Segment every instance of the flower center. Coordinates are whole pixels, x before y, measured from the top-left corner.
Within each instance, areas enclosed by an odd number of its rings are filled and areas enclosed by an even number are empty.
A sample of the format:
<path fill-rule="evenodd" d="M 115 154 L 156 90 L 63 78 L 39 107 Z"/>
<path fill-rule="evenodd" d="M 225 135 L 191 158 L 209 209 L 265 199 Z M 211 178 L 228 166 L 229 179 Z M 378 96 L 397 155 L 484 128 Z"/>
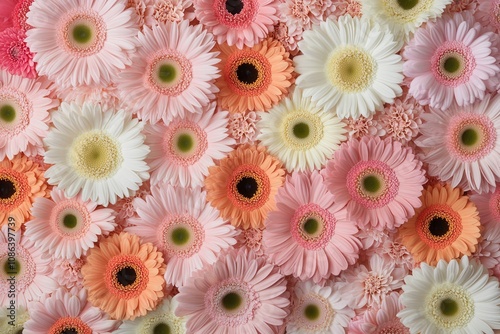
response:
<path fill-rule="evenodd" d="M 0 119 L 5 122 L 8 123 L 12 123 L 16 118 L 16 112 L 14 107 L 10 105 L 3 105 L 0 109 Z"/>
<path fill-rule="evenodd" d="M 175 50 L 169 50 L 165 51 L 161 51 L 153 56 L 153 60 L 149 64 L 146 71 L 146 79 L 150 88 L 160 94 L 172 97 L 178 96 L 189 87 L 193 77 L 192 64 L 183 54 Z"/>
<path fill-rule="evenodd" d="M 253 198 L 259 189 L 258 188 L 259 186 L 255 178 L 251 177 L 242 177 L 237 183 L 236 187 L 238 191 L 238 193 L 246 198 L 250 199 Z"/>
<path fill-rule="evenodd" d="M 311 250 L 321 249 L 324 248 L 334 235 L 336 223 L 336 219 L 329 211 L 322 208 L 318 205 L 313 203 L 309 203 L 298 208 L 294 214 L 290 222 L 291 226 L 291 234 L 298 245 L 306 249 Z"/>
<path fill-rule="evenodd" d="M 308 234 L 311 235 L 313 235 L 317 233 L 317 232 L 320 228 L 320 224 L 317 219 L 312 218 L 308 218 L 305 222 L 303 226 L 304 231 Z"/>
<path fill-rule="evenodd" d="M 116 275 L 116 279 L 121 285 L 125 287 L 134 284 L 137 278 L 137 274 L 134 268 L 126 266 L 118 271 L 117 271 Z"/>
<path fill-rule="evenodd" d="M 450 228 L 449 224 L 447 220 L 441 217 L 432 217 L 430 221 L 428 227 L 429 231 L 433 236 L 437 237 L 441 237 L 445 235 L 445 234 L 449 232 Z"/>
<path fill-rule="evenodd" d="M 82 24 L 78 24 L 73 27 L 73 39 L 78 43 L 84 44 L 89 42 L 92 38 L 92 31 L 90 27 L 86 25 Z"/>
<path fill-rule="evenodd" d="M 12 169 L 0 169 L 0 212 L 9 213 L 13 210 L 21 205 L 26 199 L 29 195 L 31 188 L 28 182 L 28 176 L 24 173 L 20 173 Z"/>
<path fill-rule="evenodd" d="M 442 249 L 452 244 L 460 235 L 463 229 L 461 216 L 449 206 L 444 204 L 435 204 L 426 208 L 418 215 L 416 225 L 417 233 L 421 239 L 429 246 L 434 249 Z"/>
<path fill-rule="evenodd" d="M 297 302 L 292 310 L 291 321 L 299 328 L 310 333 L 327 331 L 331 325 L 331 324 L 334 319 L 335 313 L 329 302 L 324 298 L 319 295 L 311 293 L 301 297 Z"/>
<path fill-rule="evenodd" d="M 78 201 L 70 199 L 58 203 L 52 210 L 50 217 L 50 222 L 53 231 L 57 232 L 66 239 L 78 240 L 84 237 L 91 226 L 92 222 L 88 209 L 84 204 Z"/>
<path fill-rule="evenodd" d="M 47 334 L 90 334 L 93 332 L 91 328 L 83 322 L 80 318 L 74 317 L 60 317 L 50 328 Z"/>
<path fill-rule="evenodd" d="M 66 214 L 63 218 L 63 225 L 68 228 L 74 228 L 77 224 L 78 220 L 76 216 L 72 214 Z"/>
<path fill-rule="evenodd" d="M 377 193 L 381 188 L 382 187 L 381 180 L 374 175 L 367 175 L 369 176 L 365 176 L 362 180 L 362 184 L 365 191 L 371 193 Z"/>
<path fill-rule="evenodd" d="M 75 140 L 69 152 L 70 160 L 76 172 L 82 177 L 97 180 L 106 179 L 114 175 L 117 170 L 120 166 L 123 160 L 120 150 L 119 144 L 112 138 L 103 132 L 97 131 L 91 131 L 80 135 Z"/>
<path fill-rule="evenodd" d="M 465 327 L 471 320 L 474 316 L 475 311 L 474 302 L 470 295 L 462 286 L 446 283 L 434 288 L 428 296 L 425 305 L 428 319 L 430 320 L 441 329 L 451 330 Z"/>
<path fill-rule="evenodd" d="M 303 139 L 308 137 L 309 136 L 310 130 L 309 125 L 303 122 L 299 122 L 293 126 L 293 134 L 298 138 Z"/>
<path fill-rule="evenodd" d="M 400 24 L 410 23 L 415 21 L 422 14 L 429 11 L 433 4 L 435 0 L 383 0 L 383 10 L 390 20 Z"/>
<path fill-rule="evenodd" d="M 116 255 L 109 260 L 104 274 L 106 287 L 115 297 L 127 300 L 138 296 L 146 289 L 149 279 L 149 271 L 141 259 L 136 256 L 128 255 Z"/>
<path fill-rule="evenodd" d="M 398 5 L 405 10 L 409 10 L 415 7 L 419 2 L 419 0 L 397 0 Z"/>
<path fill-rule="evenodd" d="M 336 87 L 339 90 L 346 93 L 355 93 L 362 92 L 370 86 L 374 78 L 377 71 L 377 67 L 371 55 L 366 51 L 358 47 L 351 46 L 348 46 L 337 49 L 331 56 L 327 64 L 326 72 L 332 85 Z"/>
<path fill-rule="evenodd" d="M 451 87 L 456 87 L 468 81 L 476 65 L 475 59 L 470 48 L 457 41 L 447 41 L 437 49 L 431 59 L 431 70 L 438 82 L 443 85 Z"/>
<path fill-rule="evenodd" d="M 170 257 L 188 258 L 199 251 L 204 240 L 205 234 L 201 224 L 193 217 L 189 215 L 175 215 L 168 218 L 161 229 L 161 239 L 160 241 L 166 253 Z"/>
<path fill-rule="evenodd" d="M 238 80 L 248 85 L 255 83 L 257 81 L 259 74 L 259 72 L 255 65 L 251 63 L 241 63 L 237 68 L 236 72 Z"/>
<path fill-rule="evenodd" d="M 456 314 L 459 310 L 459 306 L 457 302 L 456 301 L 449 298 L 448 298 L 441 300 L 440 306 L 440 310 L 444 316 L 452 316 Z"/>
<path fill-rule="evenodd" d="M 307 319 L 311 320 L 315 320 L 319 318 L 320 316 L 320 310 L 318 306 L 313 304 L 310 304 L 306 306 L 304 310 L 304 315 Z"/>
<path fill-rule="evenodd" d="M 221 304 L 223 308 L 229 311 L 233 311 L 239 309 L 243 303 L 243 299 L 238 293 L 234 292 L 228 292 L 221 300 Z"/>
<path fill-rule="evenodd" d="M 184 153 L 188 152 L 192 149 L 194 145 L 194 141 L 192 137 L 188 134 L 180 134 L 177 139 L 177 147 L 180 151 Z"/>
<path fill-rule="evenodd" d="M 182 166 L 189 166 L 194 164 L 201 158 L 208 148 L 208 144 L 206 132 L 195 123 L 183 120 L 181 121 L 175 121 L 168 126 L 164 136 L 164 151 L 169 161 Z"/>
<path fill-rule="evenodd" d="M 230 181 L 227 185 L 228 194 L 230 194 L 229 198 L 233 204 L 242 210 L 249 211 L 262 207 L 268 200 L 270 192 L 270 181 L 268 176 L 260 167 L 253 165 L 241 165 L 236 168 Z"/>
<path fill-rule="evenodd" d="M 170 64 L 166 63 L 168 64 L 163 64 L 159 66 L 158 73 L 158 78 L 164 83 L 171 83 L 177 77 L 177 73 L 176 68 L 173 64 Z"/>
<path fill-rule="evenodd" d="M 171 329 L 169 325 L 165 323 L 158 323 L 153 329 L 153 334 L 169 334 L 171 333 Z"/>
<path fill-rule="evenodd" d="M 27 128 L 30 123 L 31 117 L 32 119 L 33 106 L 32 102 L 27 98 L 25 93 L 16 88 L 9 86 L 0 87 L 0 128 L 2 135 L 7 137 L 16 136 Z"/>
<path fill-rule="evenodd" d="M 239 14 L 242 10 L 244 6 L 244 5 L 243 1 L 239 0 L 226 0 L 226 5 L 225 3 L 226 9 L 227 11 L 233 15 Z"/>
<path fill-rule="evenodd" d="M 12 276 L 17 276 L 21 271 L 21 263 L 16 259 L 15 258 L 13 262 L 11 259 L 13 258 L 8 258 L 10 259 L 6 261 L 4 265 L 4 270 L 7 275 L 7 276 L 14 275 Z"/>
<path fill-rule="evenodd" d="M 58 34 L 58 38 L 59 44 L 63 46 L 66 51 L 76 57 L 86 57 L 98 53 L 104 46 L 107 36 L 106 25 L 102 18 L 97 13 L 92 10 L 78 8 L 71 11 L 63 16 L 59 23 Z"/>
<path fill-rule="evenodd" d="M 287 145 L 289 147 L 295 150 L 305 151 L 314 147 L 320 143 L 324 136 L 324 126 L 321 119 L 318 115 L 305 111 L 296 111 L 285 116 L 281 124 L 280 132 L 283 140 Z"/>
<path fill-rule="evenodd" d="M 6 178 L 2 178 L 1 180 L 0 178 L 0 199 L 4 200 L 8 200 L 10 199 L 16 194 L 17 190 L 14 182 L 10 179 Z"/>
<path fill-rule="evenodd" d="M 272 77 L 271 66 L 268 60 L 262 55 L 259 52 L 251 50 L 241 50 L 233 53 L 229 55 L 225 66 L 223 70 L 223 74 L 229 84 L 229 86 L 236 94 L 246 96 L 257 96 L 266 91 L 271 82 Z"/>

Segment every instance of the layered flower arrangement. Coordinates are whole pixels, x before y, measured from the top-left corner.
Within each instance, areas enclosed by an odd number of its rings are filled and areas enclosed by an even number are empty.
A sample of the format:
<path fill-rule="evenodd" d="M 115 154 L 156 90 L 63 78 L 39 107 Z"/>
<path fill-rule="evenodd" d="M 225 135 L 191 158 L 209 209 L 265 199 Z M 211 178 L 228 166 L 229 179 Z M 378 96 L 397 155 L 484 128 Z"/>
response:
<path fill-rule="evenodd" d="M 138 333 L 249 334 L 500 333 L 500 0 L 1 0 L 0 15 L 0 334 Z"/>

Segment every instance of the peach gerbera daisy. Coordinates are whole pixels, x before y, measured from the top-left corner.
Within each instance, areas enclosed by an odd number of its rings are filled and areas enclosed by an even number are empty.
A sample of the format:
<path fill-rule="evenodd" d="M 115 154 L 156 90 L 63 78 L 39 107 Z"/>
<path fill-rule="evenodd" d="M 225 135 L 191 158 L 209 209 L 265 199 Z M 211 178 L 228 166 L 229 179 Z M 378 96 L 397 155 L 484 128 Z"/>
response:
<path fill-rule="evenodd" d="M 250 48 L 246 47 L 240 49 L 223 44 L 219 46 L 221 62 L 219 66 L 222 72 L 222 76 L 215 84 L 220 88 L 219 101 L 222 109 L 227 110 L 232 113 L 239 112 L 262 110 L 266 111 L 279 102 L 292 84 L 292 73 L 294 68 L 287 52 L 282 44 L 276 40 L 269 38 Z"/>
<path fill-rule="evenodd" d="M 232 219 L 231 224 L 246 229 L 250 227 L 263 227 L 263 222 L 269 212 L 275 209 L 275 196 L 279 187 L 283 184 L 285 172 L 280 161 L 266 152 L 265 148 L 247 144 L 239 147 L 220 162 L 220 166 L 213 166 L 209 168 L 209 174 L 205 180 L 205 185 L 207 192 L 207 199 L 215 207 L 221 211 L 221 216 L 226 219 Z"/>
<path fill-rule="evenodd" d="M 476 249 L 480 236 L 480 224 L 478 211 L 474 203 L 470 201 L 468 197 L 461 194 L 460 188 L 453 188 L 448 184 L 444 186 L 437 184 L 425 189 L 421 197 L 423 205 L 417 210 L 415 215 L 406 223 L 400 227 L 399 232 L 403 244 L 412 254 L 416 262 L 424 261 L 433 267 L 441 259 L 448 261 L 465 255 L 470 256 Z"/>
<path fill-rule="evenodd" d="M 165 285 L 164 277 L 165 267 L 162 253 L 151 243 L 142 243 L 138 236 L 125 233 L 119 233 L 101 241 L 98 247 L 91 249 L 87 262 L 82 268 L 83 284 L 88 291 L 88 298 L 91 303 L 106 312 L 113 318 L 121 320 L 132 320 L 139 316 L 143 316 L 149 311 L 153 310 L 161 301 L 164 295 L 163 289 Z"/>
<path fill-rule="evenodd" d="M 31 207 L 36 197 L 48 197 L 49 192 L 47 188 L 46 180 L 38 165 L 23 155 L 17 155 L 12 160 L 6 159 L 0 162 L 0 227 L 13 220 L 15 223 L 15 229 L 18 230 L 24 222 L 31 219 Z"/>

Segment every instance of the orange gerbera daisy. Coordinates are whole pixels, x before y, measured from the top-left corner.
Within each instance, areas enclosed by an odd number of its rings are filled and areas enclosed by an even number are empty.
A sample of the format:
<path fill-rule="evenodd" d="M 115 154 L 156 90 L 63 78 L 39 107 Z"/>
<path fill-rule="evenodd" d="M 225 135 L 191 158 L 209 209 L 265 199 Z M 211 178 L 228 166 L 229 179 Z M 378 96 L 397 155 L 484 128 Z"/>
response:
<path fill-rule="evenodd" d="M 31 213 L 31 207 L 36 197 L 48 197 L 50 193 L 43 173 L 38 164 L 30 160 L 22 154 L 13 157 L 12 161 L 7 158 L 0 162 L 0 227 L 10 222 L 15 222 L 15 230 L 18 230 L 25 221 L 29 221 L 32 218 Z"/>
<path fill-rule="evenodd" d="M 459 258 L 464 255 L 470 256 L 476 249 L 480 235 L 480 224 L 478 211 L 474 203 L 470 201 L 468 196 L 462 196 L 460 188 L 453 188 L 449 185 L 436 184 L 425 189 L 421 197 L 423 205 L 416 210 L 416 214 L 406 223 L 400 227 L 399 231 L 403 244 L 412 254 L 416 262 L 423 261 L 434 267 L 441 258 L 448 262 L 455 258 Z"/>
<path fill-rule="evenodd" d="M 285 172 L 280 161 L 266 152 L 265 148 L 247 144 L 239 147 L 220 162 L 220 166 L 213 166 L 209 168 L 209 174 L 205 180 L 205 185 L 207 192 L 207 200 L 220 211 L 223 218 L 231 220 L 231 225 L 240 226 L 245 229 L 251 228 L 263 228 L 265 218 L 268 212 L 272 211 L 276 206 L 274 199 L 279 187 L 283 184 Z"/>
<path fill-rule="evenodd" d="M 259 110 L 266 111 L 279 102 L 293 82 L 292 73 L 294 69 L 288 53 L 279 41 L 269 38 L 251 47 L 240 49 L 223 44 L 219 46 L 221 61 L 218 65 L 223 75 L 215 83 L 220 88 L 219 101 L 222 108 L 232 113 Z"/>
<path fill-rule="evenodd" d="M 165 266 L 162 253 L 151 243 L 141 243 L 138 236 L 123 232 L 102 240 L 96 248 L 91 249 L 86 263 L 81 270 L 83 277 L 83 285 L 88 291 L 88 298 L 91 303 L 109 314 L 112 318 L 120 320 L 134 320 L 137 316 L 142 316 L 154 309 L 161 301 L 164 295 L 165 279 L 164 281 Z"/>

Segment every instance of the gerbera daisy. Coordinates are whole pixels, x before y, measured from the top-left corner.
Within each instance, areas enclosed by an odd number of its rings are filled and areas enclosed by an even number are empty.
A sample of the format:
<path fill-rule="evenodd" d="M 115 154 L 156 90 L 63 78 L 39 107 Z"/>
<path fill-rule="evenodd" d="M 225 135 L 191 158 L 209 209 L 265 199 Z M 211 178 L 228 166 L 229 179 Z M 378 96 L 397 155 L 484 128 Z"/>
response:
<path fill-rule="evenodd" d="M 460 186 L 464 191 L 474 190 L 480 193 L 493 190 L 500 179 L 500 171 L 498 162 L 500 161 L 500 94 L 492 98 L 488 95 L 484 99 L 472 105 L 464 107 L 453 106 L 445 110 L 431 109 L 431 113 L 426 113 L 421 116 L 425 121 L 420 130 L 422 135 L 414 141 L 424 152 L 421 159 L 428 164 L 428 171 L 431 176 L 436 176 L 443 181 L 450 182 L 452 187 Z"/>
<path fill-rule="evenodd" d="M 402 288 L 404 292 L 401 296 L 401 301 L 405 308 L 397 314 L 403 324 L 409 328 L 411 333 L 493 333 L 492 329 L 500 329 L 500 320 L 498 316 L 500 312 L 500 290 L 498 280 L 493 277 L 489 277 L 485 268 L 478 261 L 470 261 L 465 255 L 460 261 L 452 260 L 448 263 L 442 260 L 434 268 L 424 263 L 405 278 L 405 284 Z"/>
<path fill-rule="evenodd" d="M 87 253 L 88 249 L 93 247 L 97 241 L 99 236 L 108 234 L 113 231 L 116 225 L 114 221 L 115 217 L 115 213 L 112 209 L 102 208 L 97 209 L 97 204 L 90 201 L 82 201 L 80 194 L 72 198 L 66 198 L 63 192 L 56 187 L 51 190 L 51 199 L 43 198 L 37 198 L 34 203 L 32 209 L 32 214 L 35 219 L 30 220 L 26 225 L 25 237 L 33 242 L 35 246 L 57 258 L 71 259 L 75 258 L 79 258 Z"/>
<path fill-rule="evenodd" d="M 5 226 L 0 231 L 0 306 L 3 308 L 9 306 L 12 298 L 7 296 L 14 294 L 16 299 L 16 307 L 26 307 L 30 302 L 40 300 L 57 289 L 58 285 L 50 276 L 52 272 L 52 264 L 50 256 L 44 253 L 40 249 L 36 248 L 25 238 L 21 236 L 21 231 L 13 232 Z M 15 254 L 11 251 L 14 244 Z"/>
<path fill-rule="evenodd" d="M 284 275 L 293 275 L 303 281 L 312 278 L 317 283 L 333 274 L 337 275 L 343 270 L 356 262 L 361 242 L 354 236 L 358 230 L 355 223 L 347 219 L 347 214 L 343 207 L 335 205 L 333 197 L 324 184 L 323 178 L 317 171 L 310 174 L 296 173 L 287 178 L 284 187 L 280 188 L 276 197 L 277 210 L 268 213 L 263 238 L 269 260 L 279 266 Z"/>
<path fill-rule="evenodd" d="M 389 137 L 383 140 L 378 137 L 365 136 L 360 140 L 352 139 L 339 150 L 335 152 L 334 158 L 328 162 L 324 171 L 325 181 L 337 204 L 341 206 L 347 205 L 347 209 L 350 219 L 357 221 L 361 227 L 370 225 L 380 229 L 392 229 L 397 227 L 414 214 L 415 208 L 421 205 L 419 198 L 426 180 L 424 176 L 425 172 L 422 168 L 422 164 L 415 156 L 410 148 L 402 147 L 401 143 L 392 141 Z"/>
<path fill-rule="evenodd" d="M 281 43 L 276 40 L 269 38 L 253 46 L 240 49 L 223 44 L 219 45 L 221 62 L 219 66 L 223 75 L 215 82 L 220 89 L 218 97 L 221 108 L 232 113 L 251 111 L 266 111 L 279 102 L 293 82 L 292 74 L 293 66 L 288 54 Z"/>
<path fill-rule="evenodd" d="M 281 167 L 281 162 L 273 156 L 269 155 L 263 147 L 246 144 L 239 147 L 220 162 L 219 166 L 209 167 L 209 174 L 205 180 L 205 186 L 207 193 L 207 200 L 220 211 L 223 218 L 231 220 L 231 224 L 235 226 L 241 226 L 245 229 L 252 227 L 263 227 L 264 220 L 269 212 L 276 208 L 275 197 L 279 187 L 283 184 L 285 172 Z"/>
<path fill-rule="evenodd" d="M 342 300 L 340 292 L 333 283 L 329 283 L 322 287 L 309 281 L 304 282 L 299 282 L 294 289 L 295 294 L 294 299 L 293 306 L 287 327 L 287 333 L 292 334 L 300 334 L 313 333 L 318 334 L 341 333 L 345 333 L 350 320 L 355 314 L 353 310 L 346 305 L 345 301 Z"/>
<path fill-rule="evenodd" d="M 448 185 L 444 186 L 438 184 L 427 187 L 422 194 L 422 206 L 416 210 L 415 215 L 399 228 L 399 232 L 402 242 L 412 254 L 416 262 L 424 261 L 433 266 L 441 259 L 447 261 L 465 255 L 469 255 L 475 251 L 480 235 L 480 227 L 479 217 L 476 207 L 467 196 L 462 196 L 460 188 L 453 188 Z"/>
<path fill-rule="evenodd" d="M 493 28 L 498 34 L 500 31 L 500 0 L 477 0 L 478 4 L 476 15 L 477 17 L 484 26 Z"/>
<path fill-rule="evenodd" d="M 452 0 L 425 0 L 421 1 L 417 0 L 360 0 L 362 7 L 362 15 L 381 24 L 386 24 L 397 39 L 404 41 L 409 39 L 411 34 L 424 23 L 430 20 L 441 16 L 446 6 L 452 2 Z"/>
<path fill-rule="evenodd" d="M 129 223 L 135 225 L 124 230 L 137 235 L 145 241 L 153 243 L 162 252 L 167 263 L 165 278 L 167 284 L 173 284 L 177 286 L 184 286 L 194 271 L 199 269 L 205 264 L 213 264 L 221 251 L 228 249 L 236 243 L 235 236 L 237 232 L 234 227 L 219 217 L 219 211 L 206 202 L 206 193 L 198 189 L 175 188 L 166 184 L 160 184 L 151 188 L 152 195 L 144 199 L 135 199 L 134 204 L 138 217 L 129 219 Z"/>
<path fill-rule="evenodd" d="M 94 305 L 106 312 L 113 318 L 120 320 L 133 320 L 139 316 L 143 316 L 149 311 L 153 310 L 161 301 L 164 295 L 165 282 L 163 277 L 165 269 L 162 253 L 150 243 L 142 243 L 138 236 L 124 233 L 115 234 L 103 240 L 94 248 L 90 250 L 86 264 L 82 267 L 83 281 L 84 286 L 88 291 L 88 300 Z"/>
<path fill-rule="evenodd" d="M 227 134 L 228 112 L 215 112 L 216 103 L 211 103 L 202 109 L 203 113 L 189 114 L 182 117 L 176 117 L 166 125 L 159 123 L 151 125 L 147 124 L 145 128 L 146 139 L 145 143 L 152 149 L 146 160 L 151 168 L 151 182 L 154 184 L 165 181 L 175 186 L 179 185 L 183 187 L 202 187 L 204 179 L 208 173 L 209 166 L 215 165 L 215 161 L 224 158 L 234 148 L 230 147 L 236 142 Z"/>
<path fill-rule="evenodd" d="M 481 224 L 484 225 L 494 224 L 492 225 L 500 224 L 500 183 L 497 183 L 495 187 L 495 191 L 491 193 L 475 194 L 475 193 L 470 196 L 470 198 L 476 205 L 479 212 Z"/>
<path fill-rule="evenodd" d="M 135 57 L 132 66 L 121 72 L 118 82 L 121 97 L 143 120 L 147 120 L 154 124 L 161 119 L 166 123 L 174 117 L 184 115 L 185 110 L 192 113 L 200 113 L 200 109 L 208 104 L 218 90 L 212 81 L 219 76 L 216 64 L 220 61 L 217 57 L 217 53 L 211 50 L 215 44 L 212 35 L 203 30 L 200 25 L 192 26 L 185 20 L 180 23 L 162 24 L 156 25 L 151 28 L 145 27 L 138 37 L 139 46 Z"/>
<path fill-rule="evenodd" d="M 99 85 L 72 87 L 65 88 L 55 87 L 56 96 L 61 100 L 68 103 L 74 102 L 82 106 L 85 102 L 93 104 L 100 104 L 103 110 L 115 109 L 116 110 L 124 108 L 124 101 L 120 100 L 118 89 L 114 83 L 107 85 Z"/>
<path fill-rule="evenodd" d="M 27 21 L 27 15 L 34 0 L 18 0 L 16 5 L 11 13 L 13 25 L 16 28 L 26 31 L 32 28 L 26 21 Z"/>
<path fill-rule="evenodd" d="M 326 110 L 335 109 L 338 116 L 342 118 L 363 116 L 367 117 L 382 107 L 384 103 L 392 103 L 395 97 L 402 94 L 402 90 L 399 84 L 403 81 L 401 56 L 396 54 L 400 47 L 391 34 L 386 28 L 363 18 L 353 18 L 349 16 L 342 16 L 336 21 L 330 19 L 308 31 L 304 31 L 304 39 L 298 43 L 303 54 L 295 57 L 296 70 L 299 74 L 297 85 L 304 90 L 304 95 L 311 98 L 317 106 Z"/>
<path fill-rule="evenodd" d="M 4 334 L 19 334 L 23 333 L 25 323 L 29 320 L 29 314 L 27 308 L 15 308 L 13 312 L 14 312 L 15 321 L 12 323 L 11 311 L 6 308 L 1 307 L 0 310 L 0 332 Z"/>
<path fill-rule="evenodd" d="M 30 318 L 26 323 L 24 328 L 25 332 L 33 334 L 56 334 L 79 333 L 83 334 L 98 333 L 111 333 L 117 327 L 117 321 L 110 320 L 106 314 L 97 308 L 92 306 L 87 300 L 87 291 L 84 289 L 72 289 L 70 292 L 65 289 L 59 289 L 45 300 L 30 305 Z"/>
<path fill-rule="evenodd" d="M 53 114 L 53 120 L 54 126 L 44 140 L 47 150 L 45 157 L 45 162 L 53 165 L 44 173 L 50 184 L 55 185 L 64 190 L 67 197 L 74 197 L 81 191 L 83 201 L 91 200 L 99 204 L 105 205 L 117 203 L 117 196 L 121 198 L 131 196 L 133 191 L 137 190 L 144 180 L 149 178 L 148 167 L 144 160 L 149 152 L 149 148 L 144 143 L 144 135 L 141 134 L 142 124 L 125 111 L 103 110 L 99 105 L 85 104 L 81 105 L 62 103 L 59 110 Z"/>
<path fill-rule="evenodd" d="M 471 256 L 471 258 L 475 258 L 479 260 L 486 268 L 490 270 L 494 268 L 500 264 L 500 224 L 497 223 L 493 224 L 482 224 L 481 233 L 481 237 L 475 252 Z"/>
<path fill-rule="evenodd" d="M 29 221 L 32 217 L 31 212 L 32 205 L 35 199 L 39 197 L 48 197 L 50 192 L 47 188 L 46 180 L 42 171 L 37 164 L 32 161 L 27 159 L 24 155 L 16 155 L 12 160 L 6 159 L 0 162 L 0 227 L 9 223 L 7 222 L 14 222 L 16 231 L 20 228 L 25 221 Z"/>
<path fill-rule="evenodd" d="M 179 294 L 173 298 L 179 303 L 175 312 L 177 316 L 187 316 L 187 333 L 195 332 L 217 334 L 234 334 L 238 333 L 253 334 L 268 334 L 275 333 L 278 326 L 282 325 L 288 312 L 289 298 L 284 277 L 273 265 L 268 263 L 261 257 L 256 257 L 252 251 L 248 252 L 245 248 L 224 254 L 216 263 L 196 272 L 193 278 L 185 285 L 179 288 Z"/>
<path fill-rule="evenodd" d="M 15 7 L 18 1 L 19 0 L 3 0 L 5 1 L 0 1 L 0 32 L 8 28 L 13 26 L 11 14 Z"/>
<path fill-rule="evenodd" d="M 174 314 L 178 306 L 178 302 L 170 297 L 166 297 L 156 310 L 149 312 L 144 316 L 138 318 L 133 321 L 124 321 L 117 330 L 112 333 L 118 334 L 126 334 L 135 333 L 148 334 L 146 333 L 155 334 L 169 333 L 178 334 L 186 334 L 186 321 L 184 317 L 178 317 Z"/>
<path fill-rule="evenodd" d="M 42 78 L 36 80 L 23 78 L 19 76 L 12 75 L 0 70 L 0 160 L 6 158 L 13 159 L 13 156 L 21 152 L 28 156 L 32 156 L 43 153 L 43 144 L 42 139 L 48 134 L 50 118 L 49 111 L 58 106 L 59 102 L 51 97 L 50 83 Z"/>
<path fill-rule="evenodd" d="M 284 99 L 267 113 L 261 113 L 261 119 L 257 125 L 260 131 L 258 138 L 263 145 L 267 147 L 270 153 L 278 157 L 284 164 L 289 172 L 320 169 L 340 146 L 341 141 L 346 140 L 344 124 L 334 114 L 317 107 L 312 103 L 310 98 L 303 97 L 303 91 L 297 88 L 292 95 Z"/>
<path fill-rule="evenodd" d="M 218 44 L 226 43 L 230 46 L 235 45 L 239 50 L 245 46 L 252 47 L 266 37 L 278 20 L 277 15 L 279 0 L 196 0 L 194 3 L 196 17 L 216 38 Z"/>
<path fill-rule="evenodd" d="M 472 104 L 477 99 L 484 99 L 487 83 L 500 73 L 499 61 L 500 57 L 493 44 L 497 42 L 494 33 L 484 31 L 469 12 L 462 12 L 449 16 L 445 16 L 433 22 L 429 22 L 424 28 L 417 30 L 414 37 L 405 48 L 403 54 L 406 60 L 404 64 L 404 74 L 411 80 L 409 92 L 421 104 L 428 104 L 432 107 L 447 110 L 455 101 L 460 106 Z"/>
<path fill-rule="evenodd" d="M 37 73 L 35 69 L 35 64 L 33 60 L 34 54 L 29 49 L 25 42 L 26 34 L 25 32 L 19 29 L 11 27 L 6 29 L 0 33 L 0 68 L 7 70 L 9 73 L 20 76 L 33 79 L 37 77 Z"/>
<path fill-rule="evenodd" d="M 131 9 L 125 10 L 125 1 L 117 0 L 102 1 L 86 0 L 34 0 L 27 15 L 27 23 L 33 27 L 26 32 L 27 36 L 26 41 L 31 51 L 35 53 L 34 59 L 37 64 L 37 70 L 40 75 L 45 75 L 57 84 L 64 87 L 108 83 L 113 80 L 117 73 L 131 63 L 129 56 L 135 49 L 136 38 L 138 30 L 133 18 Z"/>

